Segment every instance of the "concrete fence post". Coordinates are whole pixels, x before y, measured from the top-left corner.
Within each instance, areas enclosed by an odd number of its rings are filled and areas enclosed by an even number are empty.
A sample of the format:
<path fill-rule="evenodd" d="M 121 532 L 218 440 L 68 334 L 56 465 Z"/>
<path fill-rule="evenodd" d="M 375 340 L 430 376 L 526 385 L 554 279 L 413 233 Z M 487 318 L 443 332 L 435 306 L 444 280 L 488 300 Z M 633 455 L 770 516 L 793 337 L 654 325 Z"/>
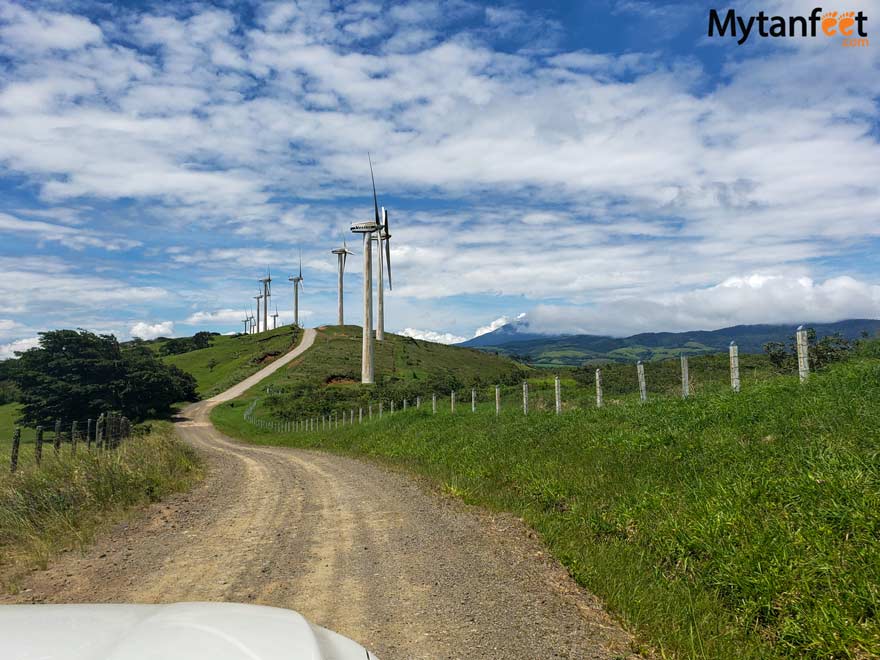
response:
<path fill-rule="evenodd" d="M 436 393 L 432 393 L 432 414 L 436 414 L 437 412 L 437 402 Z"/>
<path fill-rule="evenodd" d="M 19 449 L 21 437 L 21 428 L 16 427 L 13 432 L 10 466 L 11 473 L 15 473 L 18 465 Z"/>
<path fill-rule="evenodd" d="M 602 374 L 601 369 L 597 368 L 595 371 L 595 378 L 596 400 L 596 408 L 602 408 L 604 401 L 603 397 L 603 393 Z"/>
<path fill-rule="evenodd" d="M 452 390 L 451 393 L 450 398 L 451 408 L 451 413 L 455 413 L 455 404 L 456 394 L 455 390 Z"/>
<path fill-rule="evenodd" d="M 368 420 L 371 420 L 373 415 L 373 408 L 372 403 L 369 403 L 368 406 Z"/>
<path fill-rule="evenodd" d="M 38 467 L 41 462 L 42 455 L 43 435 L 43 426 L 36 426 L 35 447 L 35 462 Z"/>
<path fill-rule="evenodd" d="M 496 417 L 500 415 L 501 407 L 501 389 L 500 385 L 495 385 L 495 411 Z"/>
<path fill-rule="evenodd" d="M 404 411 L 406 411 L 408 407 L 408 400 L 405 398 L 404 397 L 402 407 Z"/>
<path fill-rule="evenodd" d="M 799 376 L 800 382 L 804 382 L 808 379 L 810 371 L 809 356 L 808 332 L 803 326 L 799 326 L 796 333 L 796 344 Z"/>
<path fill-rule="evenodd" d="M 379 419 L 381 419 L 383 415 L 383 402 L 380 401 L 379 404 L 379 408 L 378 413 Z"/>
<path fill-rule="evenodd" d="M 528 381 L 524 380 L 522 385 L 523 407 L 523 414 L 527 416 L 529 409 L 529 390 Z"/>
<path fill-rule="evenodd" d="M 738 350 L 738 347 L 734 341 L 731 341 L 729 348 L 730 374 L 731 387 L 734 392 L 740 392 L 740 376 Z"/>
<path fill-rule="evenodd" d="M 638 382 L 639 386 L 640 400 L 644 403 L 647 399 L 647 394 L 645 374 L 644 364 L 639 360 L 636 365 L 637 369 Z"/>
<path fill-rule="evenodd" d="M 390 403 L 390 414 L 394 414 L 395 410 L 395 402 L 392 400 Z"/>
<path fill-rule="evenodd" d="M 54 436 L 53 441 L 53 449 L 56 456 L 60 453 L 61 442 L 62 438 L 61 431 L 62 425 L 61 420 L 56 420 Z"/>
<path fill-rule="evenodd" d="M 472 412 L 476 412 L 476 388 L 472 388 L 471 393 L 471 408 Z"/>
<path fill-rule="evenodd" d="M 416 398 L 416 408 L 419 409 L 420 409 L 421 403 L 421 398 L 422 397 L 418 396 Z"/>
<path fill-rule="evenodd" d="M 561 383 L 560 378 L 557 374 L 554 379 L 555 401 L 555 411 L 557 415 L 561 414 L 562 405 L 561 402 Z"/>
<path fill-rule="evenodd" d="M 688 364 L 688 355 L 682 354 L 680 358 L 681 370 L 682 397 L 687 398 L 690 392 L 690 388 Z"/>

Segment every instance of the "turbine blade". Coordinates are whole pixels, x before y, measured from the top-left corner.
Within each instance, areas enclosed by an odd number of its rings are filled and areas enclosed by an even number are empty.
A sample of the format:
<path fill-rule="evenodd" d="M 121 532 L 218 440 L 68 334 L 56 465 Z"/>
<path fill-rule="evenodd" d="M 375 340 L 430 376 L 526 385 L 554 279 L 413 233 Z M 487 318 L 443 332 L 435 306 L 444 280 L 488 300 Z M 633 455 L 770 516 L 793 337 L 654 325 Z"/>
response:
<path fill-rule="evenodd" d="M 385 253 L 386 259 L 385 259 L 387 270 L 389 290 L 393 290 L 392 281 L 390 251 L 390 233 L 388 230 L 388 211 L 383 206 L 384 226 L 384 231 L 387 237 L 384 239 L 385 245 Z"/>
<path fill-rule="evenodd" d="M 371 159 L 368 151 L 368 159 L 370 167 L 371 178 L 373 193 L 374 201 L 375 221 L 377 225 L 381 224 L 377 199 L 375 184 L 372 166 Z"/>

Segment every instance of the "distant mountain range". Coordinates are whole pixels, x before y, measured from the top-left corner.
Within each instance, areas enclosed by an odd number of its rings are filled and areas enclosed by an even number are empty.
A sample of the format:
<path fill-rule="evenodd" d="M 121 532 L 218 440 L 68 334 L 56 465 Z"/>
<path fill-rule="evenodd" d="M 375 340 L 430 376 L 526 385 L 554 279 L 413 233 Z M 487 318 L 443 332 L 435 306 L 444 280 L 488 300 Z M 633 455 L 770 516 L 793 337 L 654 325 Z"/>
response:
<path fill-rule="evenodd" d="M 683 352 L 692 355 L 705 354 L 726 351 L 731 341 L 735 341 L 741 353 L 762 353 L 764 343 L 775 341 L 787 342 L 797 329 L 795 324 L 779 324 L 741 325 L 710 331 L 643 333 L 623 338 L 595 335 L 549 335 L 530 332 L 527 320 L 523 319 L 467 341 L 460 345 L 508 355 L 537 366 L 575 366 L 586 363 L 647 361 L 677 356 Z M 846 339 L 857 339 L 864 331 L 873 337 L 880 332 L 880 320 L 854 319 L 830 323 L 811 323 L 805 325 L 814 329 L 819 337 L 840 333 Z"/>

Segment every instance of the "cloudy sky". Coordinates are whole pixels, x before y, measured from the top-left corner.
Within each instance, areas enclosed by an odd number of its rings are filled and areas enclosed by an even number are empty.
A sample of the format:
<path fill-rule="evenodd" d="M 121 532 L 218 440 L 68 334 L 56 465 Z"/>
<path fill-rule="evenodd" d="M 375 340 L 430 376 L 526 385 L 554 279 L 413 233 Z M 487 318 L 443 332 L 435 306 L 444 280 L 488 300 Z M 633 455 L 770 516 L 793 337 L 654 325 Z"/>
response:
<path fill-rule="evenodd" d="M 486 4 L 467 0 L 168 3 L 0 2 L 0 357 L 31 344 L 39 330 L 80 326 L 125 337 L 235 331 L 268 266 L 275 280 L 273 301 L 285 322 L 292 318 L 291 275 L 301 248 L 306 287 L 300 304 L 309 325 L 335 321 L 335 257 L 331 254 L 352 222 L 371 217 L 367 152 L 372 152 L 380 201 L 391 210 L 394 291 L 387 296 L 388 328 L 446 341 L 466 338 L 525 313 L 534 330 L 618 334 L 640 331 L 715 328 L 739 322 L 797 322 L 880 316 L 880 1 L 827 9 L 862 9 L 868 16 L 869 48 L 844 48 L 840 39 L 708 39 L 708 3 L 609 0 Z M 744 0 L 733 5 L 744 16 L 761 9 L 786 15 L 810 12 L 809 3 Z M 359 322 L 360 245 L 349 240 L 358 255 L 348 261 L 348 322 Z"/>

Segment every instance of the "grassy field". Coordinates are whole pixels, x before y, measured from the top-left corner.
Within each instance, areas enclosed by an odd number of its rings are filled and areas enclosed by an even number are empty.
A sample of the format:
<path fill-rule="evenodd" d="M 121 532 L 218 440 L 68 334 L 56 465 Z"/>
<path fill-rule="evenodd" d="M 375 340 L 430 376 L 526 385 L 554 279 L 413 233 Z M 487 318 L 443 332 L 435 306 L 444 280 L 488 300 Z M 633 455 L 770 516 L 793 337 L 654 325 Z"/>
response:
<path fill-rule="evenodd" d="M 270 362 L 293 348 L 301 337 L 301 331 L 291 326 L 284 327 L 256 335 L 215 336 L 211 347 L 162 358 L 167 362 L 175 365 L 194 376 L 197 381 L 199 393 L 204 399 L 225 390 L 251 375 Z"/>
<path fill-rule="evenodd" d="M 146 435 L 132 438 L 113 452 L 79 452 L 73 457 L 66 447 L 58 457 L 47 451 L 41 468 L 26 464 L 14 475 L 0 469 L 0 581 L 5 589 L 16 589 L 16 576 L 30 567 L 44 566 L 49 557 L 61 548 L 85 546 L 103 523 L 118 519 L 133 507 L 158 500 L 170 493 L 187 489 L 201 474 L 201 464 L 195 452 L 176 438 L 170 422 L 152 423 L 152 431 Z"/>
<path fill-rule="evenodd" d="M 745 379 L 741 394 L 709 383 L 691 399 L 658 395 L 642 406 L 629 394 L 608 398 L 605 408 L 583 407 L 557 417 L 546 406 L 534 408 L 527 419 L 512 404 L 496 419 L 491 402 L 481 404 L 476 415 L 464 406 L 453 416 L 445 404 L 436 417 L 425 407 L 329 433 L 276 434 L 259 430 L 241 420 L 246 399 L 217 407 L 213 420 L 223 432 L 256 442 L 320 448 L 387 461 L 430 477 L 442 488 L 471 502 L 517 513 L 541 533 L 548 546 L 577 580 L 596 593 L 634 630 L 667 656 L 708 658 L 864 658 L 880 656 L 880 358 L 876 344 L 872 353 L 817 373 L 802 387 L 795 377 Z M 535 379 L 535 390 L 549 389 L 550 378 Z"/>

